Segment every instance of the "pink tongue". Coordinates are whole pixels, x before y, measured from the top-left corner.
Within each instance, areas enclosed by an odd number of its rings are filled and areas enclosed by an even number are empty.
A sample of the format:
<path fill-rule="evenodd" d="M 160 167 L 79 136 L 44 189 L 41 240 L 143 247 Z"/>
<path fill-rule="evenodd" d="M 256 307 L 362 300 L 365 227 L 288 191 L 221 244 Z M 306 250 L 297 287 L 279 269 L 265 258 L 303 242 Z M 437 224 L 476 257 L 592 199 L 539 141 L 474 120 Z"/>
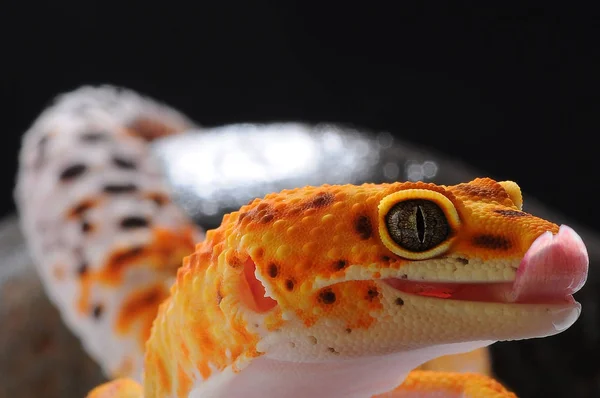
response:
<path fill-rule="evenodd" d="M 582 240 L 576 232 L 566 225 L 562 225 L 556 235 L 548 231 L 537 238 L 526 253 L 519 266 L 516 278 L 511 291 L 507 293 L 506 299 L 511 302 L 539 302 L 554 298 L 567 297 L 579 290 L 584 284 L 587 277 L 589 260 L 586 248 Z"/>

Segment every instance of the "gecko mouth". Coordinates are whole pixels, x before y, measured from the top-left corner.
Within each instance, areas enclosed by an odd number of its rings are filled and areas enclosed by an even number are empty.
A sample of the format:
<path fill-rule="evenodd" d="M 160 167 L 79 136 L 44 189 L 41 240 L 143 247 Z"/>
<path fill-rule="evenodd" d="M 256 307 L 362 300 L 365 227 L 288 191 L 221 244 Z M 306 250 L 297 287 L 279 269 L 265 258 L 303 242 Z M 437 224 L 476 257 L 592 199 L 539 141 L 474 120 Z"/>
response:
<path fill-rule="evenodd" d="M 576 303 L 572 295 L 584 285 L 587 278 L 589 261 L 587 250 L 580 236 L 573 229 L 563 224 L 555 235 L 548 231 L 539 236 L 532 244 L 521 261 L 517 270 L 515 280 L 511 282 L 490 283 L 484 282 L 459 283 L 416 281 L 394 278 L 384 279 L 385 283 L 398 290 L 409 294 L 446 299 L 485 302 L 536 304 L 553 304 Z"/>

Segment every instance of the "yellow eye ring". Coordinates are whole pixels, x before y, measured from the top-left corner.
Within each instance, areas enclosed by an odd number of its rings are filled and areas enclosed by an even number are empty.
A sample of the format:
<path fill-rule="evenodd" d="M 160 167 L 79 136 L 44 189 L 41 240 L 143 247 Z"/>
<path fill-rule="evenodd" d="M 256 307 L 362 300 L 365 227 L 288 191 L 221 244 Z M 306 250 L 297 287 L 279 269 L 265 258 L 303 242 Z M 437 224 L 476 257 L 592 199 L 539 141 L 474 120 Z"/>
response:
<path fill-rule="evenodd" d="M 424 189 L 409 189 L 390 194 L 381 200 L 378 207 L 378 226 L 380 237 L 385 246 L 395 254 L 404 258 L 415 260 L 427 259 L 444 253 L 450 246 L 461 223 L 458 213 L 453 203 L 441 193 Z"/>

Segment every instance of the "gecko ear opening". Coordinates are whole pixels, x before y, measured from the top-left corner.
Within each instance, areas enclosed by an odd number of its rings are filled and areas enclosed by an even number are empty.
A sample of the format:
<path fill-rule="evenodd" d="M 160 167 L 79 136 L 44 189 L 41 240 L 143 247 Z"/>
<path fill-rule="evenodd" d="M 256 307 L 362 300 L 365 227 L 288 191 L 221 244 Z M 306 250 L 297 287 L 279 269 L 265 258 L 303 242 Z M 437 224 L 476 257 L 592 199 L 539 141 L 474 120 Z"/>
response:
<path fill-rule="evenodd" d="M 244 270 L 243 277 L 240 284 L 240 293 L 241 301 L 250 309 L 259 313 L 263 313 L 272 309 L 277 305 L 277 301 L 269 297 L 265 297 L 266 290 L 261 281 L 257 278 L 255 273 L 256 269 L 256 265 L 252 259 L 248 258 L 244 264 Z"/>

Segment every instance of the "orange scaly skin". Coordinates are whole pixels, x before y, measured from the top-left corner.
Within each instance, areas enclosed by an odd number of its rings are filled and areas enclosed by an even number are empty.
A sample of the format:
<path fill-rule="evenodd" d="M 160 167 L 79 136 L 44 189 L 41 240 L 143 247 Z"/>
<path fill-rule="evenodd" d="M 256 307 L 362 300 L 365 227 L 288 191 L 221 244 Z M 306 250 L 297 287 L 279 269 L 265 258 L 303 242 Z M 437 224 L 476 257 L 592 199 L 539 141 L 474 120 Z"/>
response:
<path fill-rule="evenodd" d="M 436 282 L 474 282 L 499 286 L 514 281 L 518 266 L 533 242 L 546 231 L 558 234 L 559 226 L 521 211 L 522 200 L 519 187 L 513 182 L 496 182 L 487 178 L 453 186 L 441 186 L 419 182 L 309 187 L 273 193 L 225 216 L 220 227 L 208 232 L 193 254 L 185 258 L 169 297 L 161 306 L 145 350 L 144 397 L 311 396 L 367 397 L 395 390 L 383 396 L 416 396 L 408 392 L 461 392 L 467 397 L 515 397 L 492 380 L 482 375 L 451 374 L 414 371 L 399 388 L 408 371 L 435 357 L 477 349 L 498 340 L 549 336 L 568 328 L 579 315 L 579 307 L 571 302 L 533 303 L 512 303 L 497 301 L 492 287 L 484 299 L 470 301 L 446 285 L 431 285 Z M 384 216 L 397 202 L 423 198 L 437 204 L 447 219 L 450 232 L 437 246 L 418 253 L 404 250 L 390 237 Z M 89 397 L 99 397 L 95 390 Z"/>

